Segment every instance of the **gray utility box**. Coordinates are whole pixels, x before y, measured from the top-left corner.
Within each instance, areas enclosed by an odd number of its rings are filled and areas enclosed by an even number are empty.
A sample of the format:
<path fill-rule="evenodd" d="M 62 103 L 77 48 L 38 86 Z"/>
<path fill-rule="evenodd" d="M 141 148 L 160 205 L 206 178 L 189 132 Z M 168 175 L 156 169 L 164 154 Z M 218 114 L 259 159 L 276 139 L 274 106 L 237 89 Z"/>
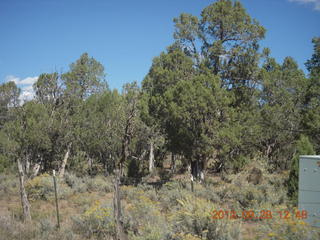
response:
<path fill-rule="evenodd" d="M 304 155 L 300 156 L 299 167 L 299 194 L 298 200 L 299 210 L 306 210 L 308 214 L 308 218 L 305 220 L 313 226 L 320 227 L 320 155 Z"/>

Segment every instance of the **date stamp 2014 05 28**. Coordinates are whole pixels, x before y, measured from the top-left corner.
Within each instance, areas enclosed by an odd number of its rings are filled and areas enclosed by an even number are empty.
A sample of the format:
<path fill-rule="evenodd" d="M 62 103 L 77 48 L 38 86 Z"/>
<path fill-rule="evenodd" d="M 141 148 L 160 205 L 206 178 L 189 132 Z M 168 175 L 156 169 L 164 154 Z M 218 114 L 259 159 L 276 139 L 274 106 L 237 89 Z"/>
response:
<path fill-rule="evenodd" d="M 234 210 L 213 210 L 211 213 L 211 218 L 215 220 L 224 219 L 230 219 L 228 220 L 237 219 L 252 220 L 269 219 L 273 219 L 274 217 L 278 217 L 281 219 L 291 219 L 293 218 L 299 220 L 305 219 L 309 216 L 306 210 L 297 210 L 293 211 L 285 210 L 274 211 L 268 210 L 261 210 L 257 211 L 251 210 L 244 210 L 240 213 L 238 213 Z"/>

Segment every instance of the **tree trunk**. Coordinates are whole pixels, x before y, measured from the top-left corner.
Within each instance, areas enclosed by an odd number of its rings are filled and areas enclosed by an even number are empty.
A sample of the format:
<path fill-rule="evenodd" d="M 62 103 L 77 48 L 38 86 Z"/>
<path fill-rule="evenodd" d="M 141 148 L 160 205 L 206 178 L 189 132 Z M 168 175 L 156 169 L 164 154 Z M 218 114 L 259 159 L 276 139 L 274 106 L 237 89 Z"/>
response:
<path fill-rule="evenodd" d="M 124 174 L 124 164 L 127 162 L 129 154 L 129 137 L 127 136 L 125 136 L 123 140 L 122 147 L 122 156 L 119 166 L 120 172 L 120 176 L 123 176 Z"/>
<path fill-rule="evenodd" d="M 205 176 L 204 171 L 202 168 L 200 171 L 200 182 L 203 183 L 205 179 Z"/>
<path fill-rule="evenodd" d="M 30 206 L 25 189 L 24 184 L 24 176 L 22 164 L 21 163 L 19 158 L 17 161 L 18 165 L 19 177 L 20 191 L 21 201 L 23 212 L 24 221 L 31 221 Z"/>
<path fill-rule="evenodd" d="M 194 180 L 198 179 L 197 178 L 198 172 L 197 165 L 196 161 L 192 161 L 191 164 L 191 174 Z"/>
<path fill-rule="evenodd" d="M 65 172 L 65 168 L 67 163 L 67 159 L 68 160 L 71 148 L 71 142 L 68 146 L 67 151 L 64 157 L 63 161 L 59 170 L 59 177 L 63 177 Z"/>
<path fill-rule="evenodd" d="M 196 161 L 192 161 L 191 164 L 191 171 L 193 178 L 194 179 L 195 179 L 201 182 L 202 181 L 204 180 L 203 163 L 203 161 L 200 161 L 200 157 L 197 157 Z"/>
<path fill-rule="evenodd" d="M 119 170 L 115 170 L 114 190 L 113 204 L 114 206 L 114 216 L 116 227 L 116 240 L 128 240 L 128 236 L 125 234 L 123 226 L 123 222 L 121 210 L 121 206 L 120 189 L 120 172 Z"/>
<path fill-rule="evenodd" d="M 202 161 L 201 165 L 200 174 L 200 182 L 204 182 L 205 180 L 205 171 L 207 170 L 208 158 L 204 158 Z"/>
<path fill-rule="evenodd" d="M 153 170 L 154 166 L 154 145 L 152 141 L 150 143 L 149 161 L 149 172 L 150 174 Z"/>
<path fill-rule="evenodd" d="M 176 169 L 176 166 L 175 157 L 174 153 L 171 153 L 171 169 L 172 173 L 175 173 Z"/>
<path fill-rule="evenodd" d="M 37 176 L 39 172 L 41 165 L 41 161 L 40 163 L 36 163 L 34 167 L 33 168 L 33 172 L 31 176 L 31 178 L 33 178 Z"/>
<path fill-rule="evenodd" d="M 25 173 L 27 177 L 29 175 L 30 167 L 30 162 L 29 155 L 26 156 L 25 167 Z"/>

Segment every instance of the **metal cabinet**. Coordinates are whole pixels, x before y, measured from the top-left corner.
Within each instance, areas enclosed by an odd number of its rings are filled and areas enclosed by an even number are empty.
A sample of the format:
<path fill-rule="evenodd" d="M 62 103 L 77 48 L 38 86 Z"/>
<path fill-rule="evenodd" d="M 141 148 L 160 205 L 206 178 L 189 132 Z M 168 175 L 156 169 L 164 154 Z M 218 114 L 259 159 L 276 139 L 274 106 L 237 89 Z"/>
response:
<path fill-rule="evenodd" d="M 298 196 L 299 210 L 306 210 L 308 213 L 308 218 L 305 220 L 312 225 L 320 228 L 320 155 L 314 156 L 302 155 L 304 156 L 300 156 L 299 165 L 299 191 Z"/>

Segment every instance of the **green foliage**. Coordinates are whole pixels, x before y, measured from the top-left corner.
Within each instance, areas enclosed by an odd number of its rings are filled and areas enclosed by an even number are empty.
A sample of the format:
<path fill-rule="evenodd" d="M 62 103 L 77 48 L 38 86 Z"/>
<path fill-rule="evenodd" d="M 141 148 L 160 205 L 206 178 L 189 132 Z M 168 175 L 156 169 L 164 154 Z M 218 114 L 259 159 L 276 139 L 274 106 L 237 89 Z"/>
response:
<path fill-rule="evenodd" d="M 163 54 L 153 60 L 153 64 L 148 74 L 142 84 L 148 106 L 149 122 L 151 121 L 150 118 L 161 127 L 162 132 L 171 135 L 167 139 L 172 143 L 168 146 L 173 150 L 178 144 L 178 139 L 174 136 L 175 124 L 169 120 L 170 114 L 168 107 L 169 105 L 174 103 L 172 93 L 165 94 L 180 81 L 185 79 L 186 80 L 193 76 L 192 62 L 180 49 L 176 49 Z M 174 111 L 173 106 L 171 112 Z"/>
<path fill-rule="evenodd" d="M 288 156 L 292 155 L 294 150 L 294 143 L 297 138 L 297 133 L 300 127 L 301 116 L 303 107 L 303 100 L 306 90 L 307 82 L 302 71 L 298 69 L 296 62 L 291 58 L 286 58 L 282 65 L 277 64 L 274 59 L 267 57 L 265 64 L 261 72 L 261 76 L 263 80 L 263 90 L 261 93 L 262 104 L 261 111 L 261 139 L 264 151 L 274 168 L 280 168 L 285 169 L 289 167 L 285 165 L 288 161 Z"/>
<path fill-rule="evenodd" d="M 299 156 L 302 155 L 311 155 L 315 154 L 312 143 L 310 142 L 308 137 L 303 135 L 301 135 L 299 140 L 297 141 L 296 146 L 296 152 L 292 160 L 292 163 L 288 181 L 287 184 L 288 191 L 288 195 L 292 201 L 292 203 L 296 206 L 298 202 L 298 190 L 299 170 Z"/>
<path fill-rule="evenodd" d="M 120 94 L 115 90 L 113 91 L 106 91 L 102 94 L 94 95 L 87 99 L 78 117 L 79 121 L 76 130 L 76 136 L 79 140 L 78 144 L 82 154 L 78 151 L 76 160 L 73 165 L 73 167 L 77 172 L 84 171 L 88 173 L 91 170 L 87 164 L 89 157 L 94 163 L 103 164 L 106 172 L 112 171 L 116 160 L 120 159 L 121 145 L 121 140 L 123 117 L 123 100 Z M 84 166 L 78 169 L 79 162 L 82 162 Z"/>
<path fill-rule="evenodd" d="M 256 64 L 251 64 L 256 60 L 250 61 L 255 54 L 251 50 L 255 48 L 256 42 L 264 37 L 265 29 L 254 19 L 250 17 L 242 6 L 238 1 L 234 2 L 230 0 L 220 0 L 211 4 L 202 10 L 200 19 L 189 14 L 181 14 L 180 17 L 174 19 L 176 30 L 174 36 L 177 41 L 181 44 L 187 54 L 193 57 L 198 66 L 211 68 L 214 74 L 225 72 L 222 76 L 223 84 L 227 87 L 230 83 L 235 87 L 242 82 L 237 80 L 234 76 L 246 74 L 256 67 Z M 242 68 L 243 60 L 250 60 L 246 64 L 246 69 Z M 202 61 L 200 56 L 205 57 Z M 227 57 L 228 61 L 225 60 Z"/>
<path fill-rule="evenodd" d="M 110 174 L 116 167 L 131 177 L 140 177 L 152 170 L 147 168 L 147 158 L 153 159 L 151 149 L 154 149 L 154 162 L 160 168 L 169 152 L 179 157 L 185 169 L 190 163 L 194 177 L 199 177 L 200 171 L 206 168 L 208 159 L 215 159 L 214 170 L 234 172 L 241 171 L 256 155 L 264 155 L 273 171 L 289 169 L 290 156 L 294 155 L 294 144 L 302 130 L 309 138 L 316 150 L 320 150 L 319 79 L 319 38 L 313 38 L 314 52 L 305 65 L 310 73 L 307 79 L 294 60 L 287 56 L 280 65 L 271 57 L 269 49 L 260 50 L 259 41 L 264 38 L 265 28 L 249 15 L 239 1 L 218 0 L 203 9 L 199 17 L 184 13 L 174 19 L 175 28 L 174 37 L 176 41 L 157 57 L 153 59 L 152 65 L 140 88 L 136 82 L 124 85 L 122 92 L 108 89 L 103 65 L 87 53 L 83 53 L 76 61 L 71 64 L 68 72 L 58 74 L 57 72 L 41 74 L 34 85 L 35 99 L 19 106 L 19 90 L 14 82 L 0 84 L 0 172 L 8 167 L 8 159 L 12 160 L 21 159 L 23 165 L 33 167 L 39 163 L 43 172 L 59 168 L 67 152 L 70 154 L 66 167 L 80 174 Z M 33 174 L 26 169 L 27 176 Z"/>
<path fill-rule="evenodd" d="M 200 165 L 205 166 L 205 159 L 216 153 L 221 168 L 229 168 L 239 170 L 258 148 L 254 147 L 259 141 L 258 110 L 258 90 L 255 86 L 259 83 L 259 57 L 257 41 L 263 38 L 265 29 L 249 16 L 239 2 L 225 1 L 218 1 L 208 6 L 202 11 L 200 19 L 189 14 L 181 14 L 179 18 L 174 19 L 176 29 L 174 36 L 177 41 L 174 45 L 170 46 L 167 53 L 162 53 L 159 57 L 154 59 L 153 64 L 147 76 L 143 82 L 143 87 L 148 99 L 149 117 L 147 121 L 152 122 L 150 118 L 159 123 L 168 139 L 168 147 L 170 151 L 182 153 L 189 162 L 200 161 Z"/>
<path fill-rule="evenodd" d="M 314 145 L 316 151 L 320 151 L 320 131 L 319 133 L 320 125 L 320 63 L 320 38 L 318 37 L 312 40 L 314 47 L 314 52 L 311 58 L 307 61 L 306 66 L 310 74 L 309 80 L 307 86 L 307 91 L 305 97 L 305 102 L 306 108 L 305 106 L 302 122 L 302 127 L 306 130 L 307 134 Z"/>
<path fill-rule="evenodd" d="M 0 84 L 0 129 L 2 128 L 6 121 L 8 121 L 13 118 L 12 112 L 10 108 L 19 106 L 19 96 L 21 92 L 21 91 L 16 85 L 13 81 L 11 81 L 6 83 Z"/>
<path fill-rule="evenodd" d="M 35 90 L 36 100 L 44 104 L 55 104 L 55 100 L 56 102 L 60 96 L 61 97 L 62 90 L 59 87 L 59 80 L 60 76 L 56 72 L 51 74 L 44 73 L 40 75 L 36 83 L 34 83 L 33 88 Z"/>
<path fill-rule="evenodd" d="M 99 92 L 107 86 L 104 81 L 105 74 L 103 65 L 93 58 L 88 55 L 87 53 L 83 53 L 78 60 L 70 65 L 70 72 L 63 74 L 62 79 L 66 86 L 66 93 L 68 97 L 76 97 L 82 99 L 86 98 L 92 94 Z"/>
<path fill-rule="evenodd" d="M 160 57 L 155 59 L 150 71 L 143 84 L 143 89 L 149 97 L 148 105 L 149 109 L 149 115 L 156 120 L 163 129 L 163 133 L 168 137 L 168 148 L 175 152 L 181 152 L 189 161 L 200 160 L 202 165 L 205 158 L 211 155 L 214 148 L 218 143 L 218 130 L 221 126 L 221 121 L 227 118 L 226 106 L 230 101 L 226 91 L 220 88 L 220 79 L 208 71 L 202 74 L 197 74 L 192 66 L 192 61 L 188 56 L 184 55 L 182 51 L 178 49 L 169 50 L 168 53 L 163 53 Z M 178 58 L 180 61 L 176 64 Z"/>
<path fill-rule="evenodd" d="M 320 60 L 320 37 L 316 37 L 312 39 L 312 42 L 314 46 L 314 51 L 312 57 L 306 62 L 306 66 L 308 70 L 312 76 L 318 76 L 316 75 L 320 74 L 320 63 L 319 58 Z"/>

